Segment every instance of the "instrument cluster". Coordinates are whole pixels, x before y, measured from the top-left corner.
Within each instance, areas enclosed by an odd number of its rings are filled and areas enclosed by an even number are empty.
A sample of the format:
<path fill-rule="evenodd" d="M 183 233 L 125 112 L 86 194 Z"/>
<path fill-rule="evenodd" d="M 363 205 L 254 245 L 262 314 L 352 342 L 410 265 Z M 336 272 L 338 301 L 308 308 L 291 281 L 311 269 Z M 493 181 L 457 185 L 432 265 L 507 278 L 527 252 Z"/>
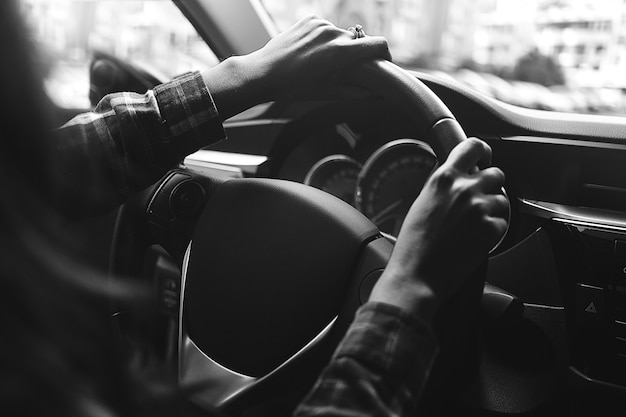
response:
<path fill-rule="evenodd" d="M 320 159 L 307 172 L 304 183 L 330 193 L 354 206 L 374 222 L 382 232 L 397 236 L 403 221 L 414 200 L 419 194 L 428 178 L 437 166 L 438 162 L 433 150 L 426 143 L 413 139 L 398 139 L 387 143 L 377 149 L 362 163 L 345 154 L 334 154 Z"/>

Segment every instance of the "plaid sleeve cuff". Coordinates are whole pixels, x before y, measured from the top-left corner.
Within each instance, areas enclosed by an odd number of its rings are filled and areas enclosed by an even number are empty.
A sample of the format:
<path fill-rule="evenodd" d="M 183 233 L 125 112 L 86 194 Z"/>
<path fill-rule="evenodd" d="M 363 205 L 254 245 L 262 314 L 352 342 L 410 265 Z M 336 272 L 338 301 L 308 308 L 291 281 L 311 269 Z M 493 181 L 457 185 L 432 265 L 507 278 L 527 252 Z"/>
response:
<path fill-rule="evenodd" d="M 212 97 L 199 72 L 191 72 L 183 75 L 167 83 L 155 87 L 154 92 L 158 105 L 162 123 L 168 130 L 172 143 L 181 154 L 187 154 L 226 138 L 219 114 Z"/>
<path fill-rule="evenodd" d="M 427 379 L 438 351 L 438 347 L 434 333 L 429 325 L 397 307 L 388 304 L 371 302 L 364 305 L 358 310 L 354 321 L 345 337 L 335 353 L 335 358 L 339 359 L 345 357 L 359 361 L 383 374 L 388 375 L 414 389 L 419 389 Z"/>

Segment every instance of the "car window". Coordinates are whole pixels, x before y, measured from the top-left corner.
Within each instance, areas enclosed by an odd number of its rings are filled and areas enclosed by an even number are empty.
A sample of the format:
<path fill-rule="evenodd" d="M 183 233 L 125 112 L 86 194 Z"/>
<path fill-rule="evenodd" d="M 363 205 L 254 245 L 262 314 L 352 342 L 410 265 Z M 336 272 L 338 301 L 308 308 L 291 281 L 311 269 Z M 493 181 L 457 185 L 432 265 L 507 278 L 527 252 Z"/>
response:
<path fill-rule="evenodd" d="M 120 1 L 60 0 L 20 0 L 19 4 L 28 23 L 32 39 L 37 46 L 39 65 L 44 77 L 46 91 L 57 105 L 70 108 L 90 108 L 88 67 L 94 52 L 99 51 L 108 53 L 146 69 L 161 79 L 169 79 L 176 75 L 192 70 L 202 69 L 215 64 L 219 60 L 172 1 L 128 0 Z"/>
<path fill-rule="evenodd" d="M 261 0 L 280 30 L 309 12 L 320 15 L 345 28 L 359 23 L 364 26 L 366 33 L 383 35 L 388 39 L 394 61 L 405 68 L 419 70 L 459 82 L 481 93 L 519 106 L 548 110 L 619 115 L 626 115 L 626 0 L 344 0 Z"/>

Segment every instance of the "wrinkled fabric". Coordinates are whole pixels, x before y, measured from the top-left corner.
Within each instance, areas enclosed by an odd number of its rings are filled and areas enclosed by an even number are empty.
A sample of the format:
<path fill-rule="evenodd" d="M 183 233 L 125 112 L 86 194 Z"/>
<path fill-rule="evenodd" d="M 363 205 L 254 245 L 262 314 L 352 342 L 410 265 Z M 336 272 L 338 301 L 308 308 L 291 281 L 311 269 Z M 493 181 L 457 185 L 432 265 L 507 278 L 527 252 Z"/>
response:
<path fill-rule="evenodd" d="M 418 400 L 432 368 L 438 349 L 435 337 L 429 325 L 394 306 L 381 303 L 367 303 L 359 309 L 352 324 L 329 364 L 323 372 L 311 391 L 296 411 L 295 415 L 300 417 L 309 416 L 411 416 L 416 414 Z"/>
<path fill-rule="evenodd" d="M 54 152 L 52 175 L 58 176 L 55 182 L 58 188 L 55 200 L 66 211 L 73 213 L 103 212 L 124 202 L 131 193 L 151 185 L 183 159 L 188 154 L 226 138 L 217 108 L 199 72 L 192 72 L 184 75 L 141 94 L 124 92 L 110 94 L 104 97 L 92 112 L 78 115 L 56 131 L 52 139 Z"/>

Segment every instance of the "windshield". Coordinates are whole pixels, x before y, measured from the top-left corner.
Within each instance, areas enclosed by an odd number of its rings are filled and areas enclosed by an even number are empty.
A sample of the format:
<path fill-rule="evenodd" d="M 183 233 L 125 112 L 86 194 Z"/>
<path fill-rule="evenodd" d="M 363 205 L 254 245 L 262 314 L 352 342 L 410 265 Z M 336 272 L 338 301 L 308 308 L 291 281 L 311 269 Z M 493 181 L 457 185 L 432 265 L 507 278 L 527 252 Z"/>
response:
<path fill-rule="evenodd" d="M 172 1 L 136 0 L 111 1 L 73 0 L 19 0 L 19 6 L 30 28 L 29 34 L 38 50 L 38 55 L 47 93 L 56 104 L 63 107 L 88 108 L 91 104 L 89 98 L 89 67 L 95 53 L 100 52 L 111 54 L 124 61 L 146 70 L 163 80 L 167 80 L 176 75 L 192 70 L 201 69 L 218 62 L 212 51 Z"/>
<path fill-rule="evenodd" d="M 368 34 L 384 35 L 389 42 L 394 61 L 405 68 L 423 71 L 462 83 L 485 95 L 524 107 L 558 111 L 626 115 L 626 0 L 314 0 L 261 0 L 279 29 L 283 29 L 304 15 L 313 13 L 321 16 L 344 28 L 360 23 Z"/>

